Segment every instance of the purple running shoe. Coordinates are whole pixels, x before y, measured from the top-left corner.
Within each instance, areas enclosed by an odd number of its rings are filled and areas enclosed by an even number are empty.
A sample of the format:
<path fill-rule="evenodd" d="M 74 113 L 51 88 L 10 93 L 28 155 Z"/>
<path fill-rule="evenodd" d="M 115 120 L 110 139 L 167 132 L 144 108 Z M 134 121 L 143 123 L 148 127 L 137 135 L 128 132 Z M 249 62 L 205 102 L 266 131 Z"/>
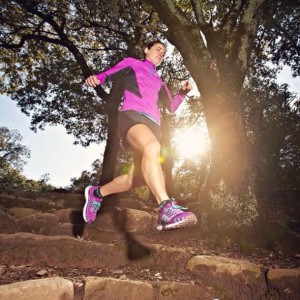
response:
<path fill-rule="evenodd" d="M 100 186 L 89 186 L 85 188 L 85 196 L 86 202 L 83 209 L 83 219 L 89 224 L 91 224 L 96 218 L 97 213 L 100 208 L 102 200 L 102 198 L 99 198 L 94 195 L 94 191 Z"/>
<path fill-rule="evenodd" d="M 185 211 L 183 211 L 183 210 L 187 209 L 183 207 L 178 205 L 174 199 L 172 199 L 165 201 L 165 203 L 159 208 L 159 212 L 158 223 L 156 228 L 160 231 L 164 230 L 182 228 L 189 227 L 194 225 L 197 223 L 197 219 L 194 213 Z"/>

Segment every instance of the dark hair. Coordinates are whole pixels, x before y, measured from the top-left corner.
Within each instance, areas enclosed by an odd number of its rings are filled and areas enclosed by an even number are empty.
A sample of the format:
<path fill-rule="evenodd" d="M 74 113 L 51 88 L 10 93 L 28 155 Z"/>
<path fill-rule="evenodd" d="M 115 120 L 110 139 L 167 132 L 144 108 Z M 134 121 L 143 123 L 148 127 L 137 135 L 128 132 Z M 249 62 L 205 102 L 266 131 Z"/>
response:
<path fill-rule="evenodd" d="M 155 40 L 153 41 L 149 43 L 147 43 L 149 44 L 145 47 L 149 49 L 151 48 L 155 45 L 158 44 L 162 44 L 166 49 L 166 45 L 161 41 L 159 40 Z"/>

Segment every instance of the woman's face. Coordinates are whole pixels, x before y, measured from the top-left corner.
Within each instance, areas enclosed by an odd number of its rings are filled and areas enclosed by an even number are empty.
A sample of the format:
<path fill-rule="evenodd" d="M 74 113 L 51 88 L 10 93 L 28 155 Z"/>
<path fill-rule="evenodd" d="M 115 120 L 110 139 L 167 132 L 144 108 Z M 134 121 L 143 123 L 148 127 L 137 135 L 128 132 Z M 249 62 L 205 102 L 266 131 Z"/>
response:
<path fill-rule="evenodd" d="M 146 47 L 144 51 L 146 55 L 146 59 L 151 61 L 152 62 L 157 66 L 162 62 L 166 51 L 166 49 L 164 45 L 160 43 L 155 43 L 150 49 Z"/>

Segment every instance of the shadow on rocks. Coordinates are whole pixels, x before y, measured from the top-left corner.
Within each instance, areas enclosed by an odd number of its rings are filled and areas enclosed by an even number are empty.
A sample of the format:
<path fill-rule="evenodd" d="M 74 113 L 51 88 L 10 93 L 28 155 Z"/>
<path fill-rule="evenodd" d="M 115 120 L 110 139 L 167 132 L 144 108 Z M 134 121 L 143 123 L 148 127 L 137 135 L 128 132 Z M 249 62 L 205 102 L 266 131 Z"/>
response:
<path fill-rule="evenodd" d="M 125 211 L 119 212 L 115 211 L 113 215 L 113 220 L 115 225 L 118 229 L 124 236 L 126 241 L 127 247 L 127 256 L 129 260 L 135 260 L 143 258 L 151 254 L 151 250 L 147 247 L 138 242 L 127 229 L 127 216 Z M 83 236 L 84 229 L 86 224 L 83 218 L 81 211 L 74 210 L 71 214 L 72 229 L 72 233 L 74 237 Z"/>
<path fill-rule="evenodd" d="M 83 234 L 85 225 L 85 222 L 82 215 L 82 212 L 77 210 L 73 210 L 71 214 L 72 230 L 73 236 L 76 237 L 80 236 L 80 238 Z"/>
<path fill-rule="evenodd" d="M 129 260 L 135 260 L 143 258 L 150 255 L 151 253 L 151 249 L 143 245 L 133 237 L 131 233 L 127 230 L 127 216 L 125 210 L 120 213 L 121 212 L 115 212 L 113 218 L 115 224 L 119 231 L 123 233 L 127 244 L 127 256 Z"/>

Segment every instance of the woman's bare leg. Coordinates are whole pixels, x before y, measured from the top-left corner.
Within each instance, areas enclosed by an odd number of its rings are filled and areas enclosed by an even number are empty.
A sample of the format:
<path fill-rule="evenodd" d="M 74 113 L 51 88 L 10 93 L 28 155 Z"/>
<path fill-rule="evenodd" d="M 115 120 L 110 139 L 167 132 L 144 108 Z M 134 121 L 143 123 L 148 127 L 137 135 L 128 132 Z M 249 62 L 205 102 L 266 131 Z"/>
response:
<path fill-rule="evenodd" d="M 136 174 L 137 170 L 140 169 L 145 182 L 155 197 L 159 205 L 164 200 L 170 199 L 166 191 L 164 178 L 161 166 L 159 161 L 160 153 L 160 144 L 155 136 L 147 126 L 143 124 L 137 124 L 129 129 L 127 136 L 128 141 L 133 148 L 135 153 L 133 162 L 129 171 L 128 174 L 121 175 L 115 178 L 110 182 L 100 187 L 100 191 L 103 197 L 115 193 L 127 191 L 133 187 L 140 186 L 142 182 L 135 182 Z"/>
<path fill-rule="evenodd" d="M 170 199 L 166 191 L 164 178 L 162 170 L 159 159 L 160 155 L 160 144 L 155 136 L 152 132 L 146 125 L 142 124 L 137 124 L 129 129 L 127 135 L 127 139 L 130 144 L 134 150 L 141 154 L 141 171 L 143 175 L 145 181 L 147 185 L 155 197 L 159 205 L 163 200 Z"/>
<path fill-rule="evenodd" d="M 144 181 L 140 179 L 140 174 L 136 174 L 139 172 L 141 161 L 141 155 L 137 155 L 135 154 L 133 158 L 133 161 L 130 168 L 129 172 L 126 174 L 118 176 L 115 178 L 110 182 L 100 187 L 100 191 L 102 196 L 104 197 L 111 194 L 123 192 L 130 190 L 132 187 L 136 187 L 141 185 L 144 184 Z M 138 176 L 139 178 L 138 182 L 135 181 Z"/>
<path fill-rule="evenodd" d="M 103 196 L 128 190 L 135 185 L 135 174 L 140 165 L 143 178 L 151 191 L 157 199 L 158 205 L 164 200 L 169 200 L 165 187 L 165 183 L 159 159 L 160 153 L 160 144 L 150 129 L 145 124 L 137 124 L 130 128 L 126 136 L 128 141 L 134 149 L 135 156 L 139 159 L 134 159 L 133 163 L 128 174 L 119 176 L 107 184 L 100 188 L 101 193 Z M 157 228 L 159 230 L 182 228 L 194 225 L 198 222 L 195 214 L 182 210 L 180 206 L 172 204 L 176 201 L 169 201 L 162 207 L 160 207 Z M 95 220 L 97 212 L 100 206 L 94 196 L 90 196 L 90 188 L 93 193 L 93 187 L 87 187 L 86 203 L 83 210 L 83 217 L 87 223 L 91 223 Z M 98 207 L 95 206 L 96 203 Z"/>

